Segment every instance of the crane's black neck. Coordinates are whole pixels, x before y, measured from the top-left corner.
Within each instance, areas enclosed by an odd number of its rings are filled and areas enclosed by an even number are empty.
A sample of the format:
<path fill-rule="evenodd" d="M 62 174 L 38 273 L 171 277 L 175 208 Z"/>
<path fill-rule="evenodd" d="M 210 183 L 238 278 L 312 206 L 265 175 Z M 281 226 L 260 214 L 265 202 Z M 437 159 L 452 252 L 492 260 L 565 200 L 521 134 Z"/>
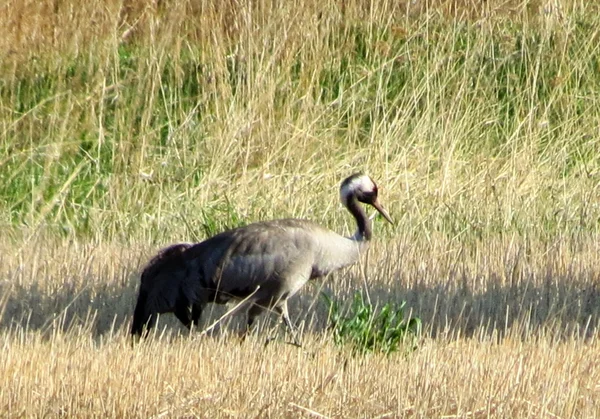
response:
<path fill-rule="evenodd" d="M 346 207 L 356 220 L 358 231 L 354 238 L 359 241 L 367 241 L 371 240 L 372 235 L 372 231 L 370 221 L 367 217 L 365 212 L 355 196 L 350 196 L 346 203 Z"/>

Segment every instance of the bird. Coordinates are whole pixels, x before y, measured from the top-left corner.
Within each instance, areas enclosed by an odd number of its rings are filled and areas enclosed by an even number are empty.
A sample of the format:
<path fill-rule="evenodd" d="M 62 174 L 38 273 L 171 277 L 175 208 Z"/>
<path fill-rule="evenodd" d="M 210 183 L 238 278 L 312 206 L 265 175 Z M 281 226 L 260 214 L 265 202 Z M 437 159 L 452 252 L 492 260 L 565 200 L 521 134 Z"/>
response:
<path fill-rule="evenodd" d="M 228 314 L 232 315 L 242 310 L 247 312 L 246 334 L 252 328 L 257 317 L 267 310 L 274 311 L 279 314 L 292 334 L 295 343 L 299 345 L 295 328 L 289 316 L 287 301 L 293 296 L 310 280 L 326 276 L 330 273 L 356 263 L 367 248 L 372 237 L 371 222 L 360 203 L 372 206 L 392 225 L 393 220 L 378 200 L 378 187 L 370 176 L 360 173 L 355 173 L 343 180 L 340 186 L 340 200 L 356 221 L 357 229 L 354 235 L 345 237 L 312 221 L 303 219 L 281 219 L 257 222 L 225 231 L 196 244 L 181 243 L 170 246 L 162 250 L 151 260 L 142 273 L 139 293 L 133 320 L 131 334 L 135 336 L 146 334 L 155 325 L 158 314 L 172 312 L 188 328 L 198 324 L 204 307 L 209 303 L 225 304 L 231 301 L 242 301 Z"/>
<path fill-rule="evenodd" d="M 177 243 L 160 250 L 148 263 L 141 274 L 141 282 L 137 302 L 135 307 L 131 331 L 132 335 L 141 336 L 146 328 L 151 329 L 156 322 L 158 313 L 173 313 L 186 327 L 190 328 L 199 321 L 202 308 L 194 304 L 193 290 L 197 286 L 192 276 L 189 276 L 186 270 L 186 259 L 182 257 L 183 253 L 193 245 L 189 243 Z"/>

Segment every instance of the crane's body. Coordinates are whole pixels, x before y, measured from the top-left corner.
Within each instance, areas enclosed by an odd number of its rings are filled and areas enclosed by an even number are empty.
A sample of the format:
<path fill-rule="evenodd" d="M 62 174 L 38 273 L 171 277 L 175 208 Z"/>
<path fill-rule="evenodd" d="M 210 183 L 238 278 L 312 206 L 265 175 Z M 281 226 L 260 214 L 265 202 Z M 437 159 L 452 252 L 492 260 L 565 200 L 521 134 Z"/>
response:
<path fill-rule="evenodd" d="M 198 322 L 203 308 L 209 302 L 222 304 L 232 300 L 247 300 L 237 310 L 248 309 L 248 328 L 252 325 L 256 317 L 266 309 L 273 309 L 281 315 L 289 328 L 293 331 L 287 308 L 287 300 L 296 293 L 306 282 L 355 263 L 367 246 L 371 235 L 370 222 L 357 201 L 371 204 L 391 223 L 391 218 L 377 202 L 377 188 L 370 178 L 364 175 L 354 175 L 343 181 L 341 191 L 342 201 L 357 220 L 358 229 L 354 237 L 346 238 L 309 220 L 287 219 L 259 222 L 227 231 L 194 245 L 182 244 L 171 246 L 160 253 L 144 270 L 131 333 L 140 335 L 144 327 L 152 328 L 158 313 L 173 312 L 188 327 Z"/>

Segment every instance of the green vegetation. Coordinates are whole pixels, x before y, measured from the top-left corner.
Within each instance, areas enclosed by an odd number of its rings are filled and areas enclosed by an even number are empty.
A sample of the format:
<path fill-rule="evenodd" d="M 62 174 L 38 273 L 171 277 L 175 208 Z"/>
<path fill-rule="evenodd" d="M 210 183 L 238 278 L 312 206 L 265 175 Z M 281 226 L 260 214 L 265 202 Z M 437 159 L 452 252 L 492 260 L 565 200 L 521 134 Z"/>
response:
<path fill-rule="evenodd" d="M 362 292 L 355 292 L 351 307 L 340 308 L 338 302 L 323 292 L 321 295 L 328 307 L 330 325 L 335 343 L 339 345 L 349 344 L 354 352 L 358 353 L 375 352 L 381 352 L 385 354 L 389 354 L 403 349 L 408 352 L 416 348 L 416 344 L 421 332 L 421 320 L 417 317 L 410 316 L 406 319 L 404 313 L 405 301 L 399 304 L 391 302 L 385 304 L 379 309 L 364 298 Z"/>
<path fill-rule="evenodd" d="M 214 9 L 190 10 L 186 2 L 176 2 L 168 9 L 128 9 L 116 33 L 111 7 L 103 11 L 89 33 L 56 32 L 53 44 L 44 36 L 28 44 L 23 36 L 0 68 L 0 204 L 3 224 L 46 228 L 69 235 L 98 237 L 120 241 L 194 238 L 214 221 L 209 208 L 230 208 L 235 223 L 282 215 L 309 216 L 332 223 L 333 213 L 313 205 L 322 201 L 330 209 L 336 198 L 332 191 L 341 177 L 355 170 L 366 170 L 380 180 L 400 221 L 398 231 L 418 237 L 424 231 L 470 240 L 515 233 L 550 240 L 558 235 L 597 231 L 600 209 L 594 204 L 599 174 L 598 138 L 600 67 L 597 15 L 582 5 L 542 13 L 532 4 L 528 11 L 509 19 L 499 10 L 481 19 L 456 18 L 440 12 L 410 14 L 404 9 L 391 14 L 385 3 L 365 16 L 358 3 L 341 14 L 332 10 L 324 14 L 308 7 L 288 18 L 288 5 L 267 11 L 249 8 L 219 10 L 240 18 L 235 28 L 217 19 Z M 304 202 L 276 199 L 305 194 Z M 250 25 L 252 19 L 266 24 Z"/>

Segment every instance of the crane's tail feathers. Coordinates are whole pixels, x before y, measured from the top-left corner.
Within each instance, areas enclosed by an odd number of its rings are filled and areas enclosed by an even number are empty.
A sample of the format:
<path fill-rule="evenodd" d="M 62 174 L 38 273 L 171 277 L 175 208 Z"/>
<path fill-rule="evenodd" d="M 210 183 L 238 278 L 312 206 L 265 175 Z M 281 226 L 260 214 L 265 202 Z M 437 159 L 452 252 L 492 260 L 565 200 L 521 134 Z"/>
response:
<path fill-rule="evenodd" d="M 146 290 L 140 289 L 140 290 L 133 317 L 131 333 L 132 335 L 140 337 L 147 334 L 149 329 L 153 326 L 154 320 L 154 316 L 149 311 L 147 306 L 148 304 L 148 294 Z"/>

